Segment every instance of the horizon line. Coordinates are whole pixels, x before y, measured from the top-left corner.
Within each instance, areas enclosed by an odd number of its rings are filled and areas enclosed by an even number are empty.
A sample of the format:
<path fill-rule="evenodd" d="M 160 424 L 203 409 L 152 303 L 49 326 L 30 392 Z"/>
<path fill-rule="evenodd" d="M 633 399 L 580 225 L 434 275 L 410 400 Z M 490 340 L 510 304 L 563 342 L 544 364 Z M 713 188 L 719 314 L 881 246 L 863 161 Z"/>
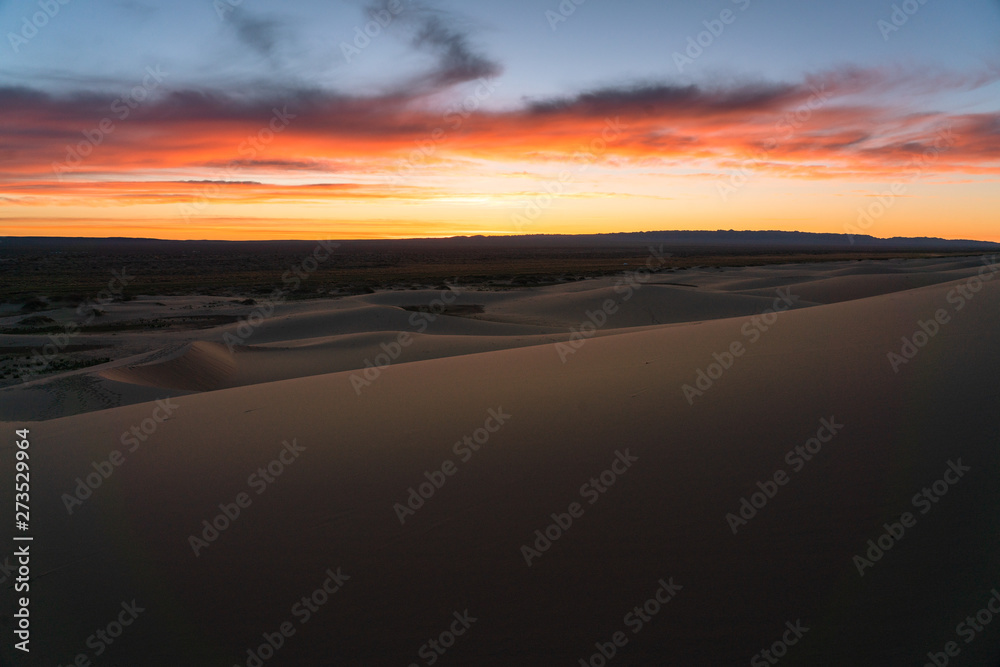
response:
<path fill-rule="evenodd" d="M 266 238 L 252 239 L 228 238 L 224 239 L 202 238 L 173 239 L 169 238 L 133 236 L 74 236 L 52 235 L 24 235 L 6 234 L 0 235 L 0 242 L 9 239 L 116 240 L 137 241 L 249 243 L 331 241 L 357 242 L 362 241 L 419 241 L 473 239 L 505 239 L 527 238 L 619 236 L 672 233 L 697 234 L 737 233 L 744 234 L 795 234 L 811 236 L 840 236 L 851 238 L 871 239 L 876 241 L 915 240 L 941 241 L 951 243 L 961 242 L 1000 245 L 1000 242 L 980 239 L 939 237 L 935 236 L 903 236 L 879 237 L 868 234 L 850 234 L 846 232 L 817 232 L 790 230 L 717 229 L 713 230 L 683 229 L 655 229 L 625 232 L 555 233 L 515 234 L 458 234 L 438 236 L 336 238 Z"/>

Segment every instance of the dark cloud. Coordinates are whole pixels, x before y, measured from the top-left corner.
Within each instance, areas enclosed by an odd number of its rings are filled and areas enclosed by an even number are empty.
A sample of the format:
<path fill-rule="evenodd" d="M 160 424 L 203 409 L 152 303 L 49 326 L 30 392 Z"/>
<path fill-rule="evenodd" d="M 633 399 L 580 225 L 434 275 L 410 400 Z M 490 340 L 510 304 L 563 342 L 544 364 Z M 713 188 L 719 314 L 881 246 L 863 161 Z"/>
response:
<path fill-rule="evenodd" d="M 25 110 L 29 110 L 39 106 L 49 99 L 49 95 L 37 90 L 24 86 L 8 86 L 6 87 L 0 87 L 0 108 L 20 108 Z"/>
<path fill-rule="evenodd" d="M 241 181 L 236 181 L 212 179 L 202 179 L 200 180 L 186 180 L 174 181 L 178 183 L 193 184 L 212 184 L 235 185 L 263 185 L 260 181 L 245 180 Z"/>
<path fill-rule="evenodd" d="M 437 87 L 445 87 L 483 77 L 496 77 L 503 71 L 499 63 L 474 52 L 469 43 L 468 36 L 460 31 L 454 24 L 450 24 L 445 16 L 437 13 L 424 17 L 414 39 L 414 46 L 435 53 L 439 59 L 439 69 L 427 77 L 428 84 Z"/>
<path fill-rule="evenodd" d="M 410 32 L 412 46 L 419 51 L 432 55 L 437 61 L 434 69 L 409 85 L 414 93 L 431 92 L 484 77 L 496 77 L 502 73 L 503 67 L 498 61 L 476 51 L 470 40 L 473 30 L 472 26 L 459 15 L 415 1 L 404 3 L 402 10 L 392 20 Z M 367 15 L 374 20 L 388 12 L 389 3 L 383 0 L 367 4 L 365 8 Z"/>
<path fill-rule="evenodd" d="M 277 108 L 295 114 L 297 126 L 368 134 L 425 133 L 427 122 L 441 124 L 441 114 L 410 112 L 411 96 L 398 91 L 383 95 L 362 97 L 309 87 L 254 85 L 251 93 L 195 89 L 169 91 L 137 108 L 133 116 L 152 122 L 232 121 L 266 122 Z M 747 84 L 725 88 L 710 88 L 694 85 L 647 84 L 602 88 L 565 97 L 528 101 L 522 109 L 499 114 L 496 118 L 565 116 L 582 118 L 620 115 L 624 117 L 701 118 L 757 112 L 782 112 L 813 96 L 816 84 L 814 83 Z M 107 114 L 111 98 L 88 92 L 57 96 L 22 87 L 0 87 L 0 107 L 30 111 L 38 119 L 65 120 L 80 119 L 83 124 Z M 462 48 L 463 39 L 436 22 L 426 26 L 435 35 L 422 37 L 440 44 L 453 43 L 455 52 L 442 58 L 442 66 L 431 75 L 439 86 L 467 80 L 496 71 Z"/>
<path fill-rule="evenodd" d="M 803 95 L 802 87 L 789 84 L 770 84 L 748 85 L 727 89 L 708 89 L 695 85 L 646 84 L 642 85 L 600 89 L 586 92 L 570 97 L 530 102 L 527 108 L 528 113 L 541 115 L 567 113 L 594 116 L 617 114 L 659 115 L 672 112 L 686 112 L 698 110 L 707 113 L 726 113 L 761 110 L 781 107 Z"/>
<path fill-rule="evenodd" d="M 279 20 L 254 16 L 245 10 L 240 10 L 232 13 L 226 17 L 226 24 L 230 26 L 241 43 L 254 52 L 266 58 L 273 59 L 282 36 L 283 26 Z"/>
<path fill-rule="evenodd" d="M 230 160 L 222 162 L 208 162 L 203 166 L 216 168 L 227 167 L 234 167 L 254 169 L 274 169 L 328 173 L 340 169 L 330 161 L 313 159 L 292 160 L 284 159 L 270 159 L 264 160 L 257 159 L 253 160 Z"/>

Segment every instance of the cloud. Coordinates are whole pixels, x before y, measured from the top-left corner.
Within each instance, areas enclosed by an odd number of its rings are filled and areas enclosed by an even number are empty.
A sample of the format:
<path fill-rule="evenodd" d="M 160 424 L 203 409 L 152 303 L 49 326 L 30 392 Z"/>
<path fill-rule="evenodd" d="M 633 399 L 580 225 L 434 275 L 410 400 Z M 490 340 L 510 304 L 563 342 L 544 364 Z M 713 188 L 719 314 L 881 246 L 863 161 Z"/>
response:
<path fill-rule="evenodd" d="M 27 182 L 5 188 L 19 198 L 6 200 L 24 206 L 71 205 L 85 206 L 97 199 L 103 200 L 104 204 L 175 204 L 208 198 L 215 204 L 272 204 L 278 202 L 298 203 L 304 198 L 327 199 L 347 199 L 365 201 L 390 199 L 402 195 L 415 200 L 427 199 L 447 193 L 437 188 L 419 188 L 400 186 L 390 189 L 377 186 L 349 183 L 318 183 L 302 185 L 276 185 L 254 181 L 196 180 L 168 181 L 89 181 L 70 185 L 41 181 Z"/>
<path fill-rule="evenodd" d="M 225 162 L 210 162 L 203 166 L 212 168 L 235 167 L 249 169 L 279 171 L 299 171 L 329 173 L 343 168 L 336 163 L 328 160 L 319 160 L 310 158 L 298 160 L 280 159 L 260 159 L 232 160 Z"/>
<path fill-rule="evenodd" d="M 254 16 L 244 9 L 233 12 L 226 18 L 225 25 L 230 26 L 241 44 L 263 57 L 273 59 L 276 55 L 276 51 L 283 34 L 284 25 L 277 19 Z"/>
<path fill-rule="evenodd" d="M 510 110 L 452 110 L 412 104 L 414 98 L 399 93 L 367 97 L 305 87 L 272 86 L 239 93 L 199 90 L 174 90 L 142 104 L 121 121 L 109 111 L 110 99 L 88 92 L 58 96 L 23 87 L 0 87 L 0 141 L 5 191 L 29 183 L 53 185 L 50 195 L 82 188 L 90 193 L 113 187 L 99 182 L 167 172 L 174 178 L 221 180 L 267 180 L 268 172 L 370 180 L 398 172 L 401 164 L 415 167 L 406 171 L 460 175 L 474 160 L 497 163 L 564 162 L 600 143 L 599 159 L 610 165 L 707 170 L 738 168 L 749 156 L 762 154 L 755 168 L 791 178 L 894 178 L 917 157 L 934 147 L 943 128 L 951 128 L 946 150 L 937 151 L 931 168 L 935 173 L 1000 175 L 1000 113 L 960 114 L 941 112 L 906 95 L 893 96 L 894 86 L 909 86 L 908 79 L 876 71 L 843 70 L 815 74 L 797 82 L 743 83 L 726 87 L 682 86 L 655 82 L 602 88 L 549 99 L 532 100 Z M 456 58 L 473 69 L 436 68 L 438 85 L 482 70 L 474 62 Z M 73 151 L 83 156 L 60 183 L 55 173 Z M 315 192 L 325 197 L 358 194 L 350 189 L 324 188 Z M 94 134 L 102 118 L 111 118 L 113 132 Z M 612 141 L 605 141 L 610 123 L 619 126 Z M 951 84 L 962 90 L 968 82 L 956 76 Z M 278 116 L 288 116 L 288 124 L 271 122 Z M 137 181 L 133 189 L 154 188 Z"/>
<path fill-rule="evenodd" d="M 673 113 L 684 113 L 695 110 L 719 113 L 743 112 L 764 109 L 772 109 L 797 97 L 800 88 L 787 84 L 772 84 L 746 85 L 735 88 L 710 90 L 696 85 L 674 85 L 658 83 L 600 89 L 581 93 L 574 96 L 531 102 L 527 109 L 529 113 L 538 115 L 555 114 L 576 114 L 590 116 L 605 116 L 609 114 L 625 114 L 659 115 Z"/>
<path fill-rule="evenodd" d="M 241 181 L 214 180 L 210 179 L 203 179 L 201 180 L 185 180 L 177 181 L 177 183 L 192 184 L 216 184 L 239 185 L 262 185 L 262 183 L 258 181 L 251 181 L 247 180 Z"/>
<path fill-rule="evenodd" d="M 432 93 L 461 83 L 498 76 L 504 71 L 499 61 L 477 52 L 471 43 L 472 27 L 458 14 L 428 5 L 417 0 L 410 0 L 394 20 L 410 33 L 410 44 L 417 50 L 433 56 L 436 60 L 435 68 L 407 85 L 408 94 Z M 366 5 L 365 10 L 370 19 L 376 19 L 379 15 L 389 11 L 389 2 L 383 0 Z"/>
<path fill-rule="evenodd" d="M 427 76 L 427 83 L 434 87 L 447 87 L 452 85 L 485 77 L 497 77 L 503 70 L 499 63 L 473 51 L 469 44 L 468 36 L 461 31 L 443 15 L 437 13 L 424 17 L 414 39 L 414 46 L 434 52 L 439 57 L 439 69 Z"/>

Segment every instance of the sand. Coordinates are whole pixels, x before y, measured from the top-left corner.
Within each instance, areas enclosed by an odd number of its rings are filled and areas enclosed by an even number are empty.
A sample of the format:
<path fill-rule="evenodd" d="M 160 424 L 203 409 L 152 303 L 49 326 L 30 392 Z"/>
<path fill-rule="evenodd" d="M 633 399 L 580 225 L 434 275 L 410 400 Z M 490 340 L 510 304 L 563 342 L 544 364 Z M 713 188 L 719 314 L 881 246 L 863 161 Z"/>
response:
<path fill-rule="evenodd" d="M 1000 627 L 993 623 L 967 643 L 955 626 L 986 606 L 1000 579 L 999 484 L 1000 279 L 976 283 L 982 259 L 952 259 L 688 270 L 653 276 L 591 336 L 573 333 L 616 294 L 617 278 L 507 292 L 462 292 L 455 303 L 483 305 L 482 313 L 438 317 L 421 331 L 401 307 L 427 304 L 444 293 L 384 293 L 282 307 L 240 347 L 230 350 L 223 337 L 236 327 L 129 335 L 125 344 L 153 351 L 1 391 L 6 429 L 31 429 L 33 664 L 69 664 L 82 652 L 99 665 L 249 665 L 268 634 L 279 646 L 268 665 L 461 665 L 596 665 L 603 646 L 609 665 L 766 665 L 765 648 L 789 665 L 922 665 L 953 640 L 961 651 L 954 664 L 993 665 L 1000 663 Z M 109 646 L 87 638 L 117 619 L 132 600 L 143 610 Z M 82 502 L 69 501 L 80 478 L 112 464 L 111 474 Z M 413 339 L 389 365 L 364 375 L 365 365 L 406 333 Z M 922 347 L 903 348 L 940 310 L 948 317 Z M 237 507 L 248 501 L 211 542 L 203 523 Z M 890 548 L 859 571 L 858 561 L 881 536 Z M 742 499 L 767 502 L 738 522 Z M 0 470 L 13 469 L 13 448 L 0 449 Z M 885 526 L 905 521 L 901 537 L 888 539 Z M 95 396 L 67 401 L 85 383 Z M 423 483 L 427 498 L 407 500 Z M 916 498 L 927 487 L 936 501 Z"/>

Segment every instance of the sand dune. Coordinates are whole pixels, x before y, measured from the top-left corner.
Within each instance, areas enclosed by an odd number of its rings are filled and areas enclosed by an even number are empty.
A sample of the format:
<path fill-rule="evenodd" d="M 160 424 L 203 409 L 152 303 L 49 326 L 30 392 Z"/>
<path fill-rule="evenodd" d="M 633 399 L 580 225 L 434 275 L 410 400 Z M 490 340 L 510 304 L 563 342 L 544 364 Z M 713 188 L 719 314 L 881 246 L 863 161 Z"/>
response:
<path fill-rule="evenodd" d="M 112 380 L 136 384 L 194 391 L 201 391 L 219 388 L 226 385 L 237 369 L 237 365 L 234 356 L 223 344 L 198 341 L 185 346 L 175 354 L 165 359 L 146 364 L 112 368 L 99 372 L 100 376 Z"/>
<path fill-rule="evenodd" d="M 784 636 L 795 638 L 781 665 L 918 665 L 956 636 L 956 622 L 986 606 L 1000 569 L 997 409 L 1000 405 L 1000 283 L 992 280 L 973 293 L 967 277 L 904 291 L 781 312 L 770 321 L 746 316 L 628 330 L 611 328 L 562 356 L 554 342 L 489 351 L 472 344 L 451 356 L 391 365 L 358 395 L 347 371 L 252 384 L 31 424 L 38 579 L 31 585 L 47 611 L 37 619 L 39 661 L 67 665 L 98 627 L 134 598 L 145 611 L 107 653 L 115 665 L 239 664 L 286 621 L 294 631 L 267 665 L 372 664 L 427 664 L 421 649 L 467 611 L 476 620 L 445 650 L 440 665 L 573 665 L 587 660 L 621 630 L 627 641 L 608 665 L 745 665 Z M 227 357 L 217 345 L 193 345 L 174 358 L 117 371 L 131 382 L 234 382 L 257 367 L 262 381 L 285 363 L 300 373 L 307 359 L 377 348 L 385 332 L 246 349 Z M 69 515 L 64 497 L 117 448 L 125 461 Z M 196 556 L 190 538 L 245 492 L 251 504 Z M 788 479 L 734 534 L 728 517 L 780 470 Z M 856 561 L 907 511 L 916 521 L 860 577 Z M 961 664 L 993 665 L 1000 657 L 994 627 L 961 646 Z M 349 578 L 303 622 L 294 605 L 339 570 Z M 941 309 L 950 317 L 911 357 L 893 367 L 888 353 L 910 354 L 901 338 L 913 338 Z M 444 481 L 411 515 L 395 507 L 430 478 Z M 720 359 L 727 368 L 696 396 L 683 390 Z M 912 497 L 940 480 L 946 490 L 924 515 Z M 288 452 L 285 441 L 305 449 L 286 456 L 271 484 L 254 472 Z M 662 592 L 662 582 L 675 589 L 668 604 L 650 604 L 646 621 L 633 610 Z M 809 460 L 787 456 L 813 438 L 828 439 Z M 461 345 L 457 336 L 426 335 L 413 345 Z M 566 528 L 547 528 L 573 509 L 581 510 Z M 536 529 L 559 537 L 536 544 Z M 2 466 L 12 465 L 10 448 L 0 450 Z M 734 341 L 746 352 L 727 360 Z"/>
<path fill-rule="evenodd" d="M 326 308 L 279 317 L 267 321 L 255 330 L 247 343 L 256 344 L 376 331 L 417 331 L 427 330 L 439 334 L 486 335 L 522 335 L 555 332 L 553 327 L 538 327 L 484 322 L 462 318 L 440 316 L 430 323 L 418 314 L 395 306 L 357 305 L 355 307 L 330 310 Z M 230 326 L 219 330 L 237 333 L 236 326 Z M 418 323 L 427 322 L 426 329 Z"/>
<path fill-rule="evenodd" d="M 399 363 L 579 338 L 581 330 L 597 336 L 614 335 L 624 330 L 759 314 L 773 308 L 780 289 L 785 298 L 779 305 L 800 308 L 865 298 L 973 276 L 984 260 L 974 257 L 933 260 L 843 262 L 721 269 L 707 268 L 640 276 L 635 274 L 521 290 L 487 291 L 454 287 L 448 289 L 392 291 L 321 301 L 245 306 L 206 297 L 160 297 L 109 305 L 107 316 L 111 322 L 174 320 L 180 312 L 194 321 L 230 318 L 242 321 L 199 330 L 169 327 L 143 331 L 80 335 L 79 340 L 117 350 L 116 361 L 0 389 L 0 419 L 46 419 L 188 393 L 332 372 L 363 369 L 384 360 L 385 345 L 392 349 L 401 336 L 412 336 L 412 343 L 388 360 Z M 9 343 L 42 347 L 50 341 L 45 335 L 0 336 Z M 247 330 L 242 322 L 258 313 L 267 315 L 260 325 Z M 445 306 L 464 312 L 442 311 Z"/>
<path fill-rule="evenodd" d="M 615 284 L 585 290 L 551 290 L 544 294 L 510 300 L 488 307 L 483 317 L 521 323 L 570 328 L 577 328 L 587 319 L 587 313 L 601 309 L 603 304 L 611 301 L 614 314 L 610 319 L 615 327 L 631 327 L 726 318 L 760 313 L 772 307 L 776 296 L 773 290 L 767 295 L 748 295 L 704 290 L 694 287 L 654 284 Z M 795 302 L 787 305 L 798 307 L 813 304 Z"/>
<path fill-rule="evenodd" d="M 177 356 L 147 364 L 110 368 L 99 373 L 101 377 L 120 382 L 159 388 L 204 391 L 342 371 L 380 367 L 387 360 L 397 363 L 548 343 L 568 339 L 566 335 L 544 336 L 471 336 L 410 334 L 406 332 L 385 331 L 372 333 L 352 334 L 300 341 L 288 346 L 282 343 L 259 346 L 240 346 L 231 353 L 225 345 L 218 343 L 196 342 L 189 345 Z M 399 356 L 385 357 L 387 350 L 399 350 Z M 405 346 L 398 342 L 405 335 Z"/>

